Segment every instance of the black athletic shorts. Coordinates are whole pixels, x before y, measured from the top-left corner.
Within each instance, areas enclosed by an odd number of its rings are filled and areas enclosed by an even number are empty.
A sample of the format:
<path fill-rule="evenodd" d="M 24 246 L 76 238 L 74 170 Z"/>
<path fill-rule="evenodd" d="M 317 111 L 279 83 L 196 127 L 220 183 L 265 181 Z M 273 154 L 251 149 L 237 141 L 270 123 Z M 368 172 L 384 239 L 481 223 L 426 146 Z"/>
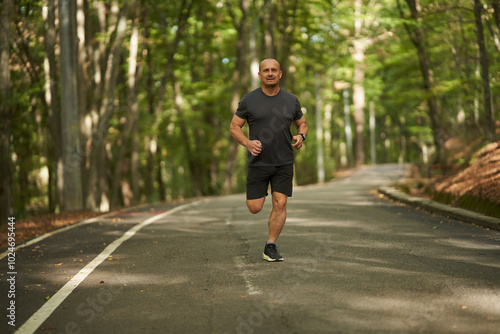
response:
<path fill-rule="evenodd" d="M 249 166 L 248 171 L 246 187 L 247 195 L 247 200 L 258 199 L 267 196 L 269 183 L 271 183 L 271 192 L 275 191 L 286 195 L 292 197 L 293 179 L 294 172 L 293 167 L 293 163 L 289 165 L 279 166 L 278 167 L 272 166 Z"/>

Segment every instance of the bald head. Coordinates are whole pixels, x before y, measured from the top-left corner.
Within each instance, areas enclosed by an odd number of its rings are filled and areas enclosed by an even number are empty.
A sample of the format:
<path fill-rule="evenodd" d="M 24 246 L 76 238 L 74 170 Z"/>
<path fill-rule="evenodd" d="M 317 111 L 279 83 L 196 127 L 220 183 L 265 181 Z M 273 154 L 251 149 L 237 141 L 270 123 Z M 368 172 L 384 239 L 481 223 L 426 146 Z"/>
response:
<path fill-rule="evenodd" d="M 272 58 L 268 58 L 263 60 L 260 64 L 259 71 L 258 75 L 261 80 L 263 89 L 267 90 L 269 94 L 267 95 L 274 94 L 272 93 L 279 90 L 279 80 L 281 79 L 282 75 L 281 67 L 278 61 Z"/>
<path fill-rule="evenodd" d="M 259 71 L 263 71 L 262 70 L 263 65 L 271 65 L 277 66 L 280 72 L 281 70 L 281 66 L 279 62 L 275 59 L 271 58 L 267 58 L 263 60 L 262 60 L 259 67 Z"/>

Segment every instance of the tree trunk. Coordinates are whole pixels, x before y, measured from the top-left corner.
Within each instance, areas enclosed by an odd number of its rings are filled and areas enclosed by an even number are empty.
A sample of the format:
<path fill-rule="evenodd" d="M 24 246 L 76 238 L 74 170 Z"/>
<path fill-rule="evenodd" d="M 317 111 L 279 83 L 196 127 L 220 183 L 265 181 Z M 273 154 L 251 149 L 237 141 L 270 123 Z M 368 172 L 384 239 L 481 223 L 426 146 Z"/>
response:
<path fill-rule="evenodd" d="M 283 12 L 281 16 L 281 22 L 278 18 L 278 26 L 277 28 L 280 33 L 278 39 L 277 56 L 284 73 L 282 78 L 279 85 L 293 92 L 293 88 L 290 84 L 292 78 L 292 74 L 289 70 L 289 58 L 292 53 L 291 48 L 294 41 L 296 23 L 297 11 L 299 5 L 297 0 L 280 0 L 278 6 Z"/>
<path fill-rule="evenodd" d="M 365 76 L 365 50 L 368 45 L 368 40 L 362 36 L 363 19 L 361 12 L 363 4 L 363 0 L 355 0 L 355 24 L 353 47 L 352 57 L 354 61 L 353 88 L 353 99 L 354 111 L 353 115 L 355 126 L 354 147 L 355 165 L 359 166 L 363 164 L 365 159 L 364 154 L 364 124 L 365 120 L 364 111 L 366 103 L 365 98 L 364 80 Z"/>
<path fill-rule="evenodd" d="M 370 138 L 370 148 L 371 164 L 375 164 L 377 163 L 376 158 L 376 126 L 375 107 L 375 103 L 372 101 L 370 101 L 369 108 L 369 116 Z"/>
<path fill-rule="evenodd" d="M 154 196 L 154 186 L 153 175 L 154 165 L 153 156 L 151 150 L 151 139 L 147 134 L 144 139 L 144 148 L 146 155 L 146 171 L 143 175 L 144 183 L 144 189 L 146 201 L 152 201 Z M 146 42 L 144 48 L 146 52 L 144 61 L 147 69 L 145 83 L 147 106 L 148 115 L 153 115 L 155 109 L 153 77 L 151 67 L 152 60 L 151 59 L 151 52 L 149 44 Z M 151 7 L 150 0 L 144 0 L 145 13 L 144 36 L 145 41 L 149 41 L 150 35 L 149 19 L 150 7 Z"/>
<path fill-rule="evenodd" d="M 56 36 L 55 15 L 56 11 L 55 0 L 48 0 L 47 5 L 47 15 L 45 18 L 45 27 L 46 31 L 45 40 L 45 52 L 46 58 L 44 66 L 46 86 L 45 93 L 45 98 L 49 112 L 49 132 L 52 139 L 49 150 L 55 167 L 49 166 L 49 176 L 56 175 L 55 180 L 55 203 L 51 194 L 49 194 L 49 211 L 54 213 L 56 204 L 61 209 L 62 203 L 62 182 L 57 181 L 62 179 L 62 174 L 59 174 L 57 166 L 62 164 L 61 136 L 62 132 L 61 127 L 61 117 L 58 93 L 56 61 L 55 51 L 56 41 Z M 52 190 L 52 177 L 48 185 Z"/>
<path fill-rule="evenodd" d="M 430 63 L 425 44 L 423 31 L 418 24 L 415 29 L 411 29 L 408 25 L 404 25 L 409 35 L 412 42 L 417 50 L 420 68 L 423 79 L 423 87 L 427 101 L 429 117 L 431 121 L 431 127 L 436 148 L 438 155 L 438 159 L 439 163 L 445 165 L 447 161 L 445 143 L 447 139 L 447 134 L 441 123 L 436 99 L 433 91 L 434 85 L 431 74 Z M 417 4 L 417 0 L 405 0 L 408 5 L 409 5 L 412 19 L 416 21 L 420 21 L 419 13 Z M 402 18 L 404 17 L 399 1 L 397 2 Z"/>
<path fill-rule="evenodd" d="M 168 83 L 172 78 L 173 72 L 174 56 L 177 51 L 187 25 L 187 21 L 190 16 L 193 5 L 193 1 L 183 0 L 179 9 L 179 18 L 177 24 L 177 28 L 175 36 L 173 40 L 166 49 L 168 51 L 166 55 L 166 64 L 161 81 L 156 102 L 154 99 L 152 77 L 149 70 L 147 79 L 148 93 L 148 101 L 149 111 L 151 115 L 155 113 L 162 113 Z M 146 140 L 146 149 L 148 156 L 147 158 L 148 174 L 145 181 L 146 194 L 149 199 L 154 197 L 153 175 L 154 177 L 155 162 L 158 161 L 158 168 L 160 168 L 161 157 L 156 157 L 156 154 L 161 154 L 161 151 L 157 149 L 157 140 L 154 138 L 150 140 Z M 160 196 L 163 196 L 163 192 L 164 187 L 160 172 L 156 173 L 159 184 Z M 151 56 L 148 48 L 145 49 L 148 50 L 146 58 L 146 62 L 149 69 L 151 61 Z M 149 27 L 145 26 L 145 39 L 148 41 Z M 168 29 L 165 23 L 163 29 Z"/>
<path fill-rule="evenodd" d="M 365 159 L 364 150 L 364 142 L 365 104 L 366 106 L 365 97 L 364 81 L 365 73 L 365 66 L 363 61 L 355 61 L 354 67 L 353 90 L 353 105 L 354 109 L 353 116 L 355 128 L 354 145 L 355 165 L 359 166 L 363 164 Z M 363 41 L 355 41 L 354 44 L 359 46 L 355 46 L 355 59 L 364 59 L 364 47 L 359 45 Z"/>
<path fill-rule="evenodd" d="M 106 139 L 110 119 L 114 111 L 115 106 L 114 101 L 115 89 L 117 81 L 119 65 L 123 48 L 123 43 L 126 36 L 128 5 L 126 1 L 122 8 L 116 28 L 116 39 L 107 59 L 106 70 L 104 79 L 103 98 L 99 107 L 99 119 L 96 127 L 92 133 L 92 142 L 90 160 L 90 168 L 88 184 L 90 188 L 87 195 L 86 206 L 91 209 L 105 212 L 110 209 L 110 202 L 109 185 L 107 173 L 107 162 L 105 149 Z"/>
<path fill-rule="evenodd" d="M 162 166 L 162 159 L 161 148 L 158 143 L 158 145 L 156 154 L 157 162 L 156 160 L 157 168 L 157 173 L 156 177 L 158 185 L 158 189 L 161 202 L 162 200 L 163 202 L 166 198 L 166 192 L 164 183 L 163 179 Z"/>
<path fill-rule="evenodd" d="M 111 197 L 112 195 L 112 207 L 116 207 L 119 203 L 119 195 L 118 190 L 122 189 L 121 197 L 123 198 L 126 206 L 133 201 L 130 183 L 124 181 L 129 175 L 123 175 L 124 171 L 129 171 L 129 168 L 123 166 L 124 161 L 130 162 L 130 158 L 125 160 L 126 150 L 132 147 L 132 135 L 136 130 L 139 119 L 139 111 L 136 84 L 138 74 L 137 57 L 139 42 L 139 26 L 138 28 L 139 7 L 135 5 L 135 12 L 131 37 L 130 40 L 130 46 L 128 66 L 128 85 L 127 104 L 128 116 L 126 122 L 122 131 L 121 142 L 118 148 L 115 167 L 113 175 L 114 180 L 112 184 Z M 123 184 L 127 184 L 126 188 Z"/>
<path fill-rule="evenodd" d="M 196 160 L 193 150 L 190 143 L 191 141 L 188 133 L 188 129 L 186 124 L 185 119 L 183 108 L 183 98 L 179 83 L 173 77 L 172 81 L 175 97 L 174 97 L 178 118 L 178 122 L 180 130 L 182 141 L 184 145 L 191 177 L 193 188 L 194 193 L 196 196 L 200 196 L 204 195 L 203 176 L 201 162 Z"/>
<path fill-rule="evenodd" d="M 476 35 L 479 48 L 479 60 L 481 68 L 481 75 L 483 90 L 484 116 L 484 128 L 487 140 L 491 142 L 495 141 L 495 121 L 493 115 L 492 97 L 491 92 L 489 74 L 489 67 L 487 53 L 484 36 L 482 17 L 483 6 L 480 0 L 474 0 L 474 11 L 476 27 Z"/>
<path fill-rule="evenodd" d="M 241 95 L 241 91 L 245 91 L 248 90 L 248 84 L 246 78 L 248 73 L 247 50 L 248 29 L 247 22 L 249 7 L 249 0 L 242 0 L 240 6 L 242 16 L 239 22 L 233 21 L 233 23 L 238 33 L 236 48 L 236 59 L 235 70 L 233 74 L 233 95 L 231 103 L 231 107 L 232 115 L 236 112 Z M 224 194 L 230 194 L 233 185 L 234 173 L 237 163 L 237 157 L 239 145 L 236 141 L 230 138 L 225 173 Z"/>
<path fill-rule="evenodd" d="M 75 24 L 76 14 L 73 0 L 59 0 L 60 36 L 60 42 L 61 54 L 60 58 L 61 74 L 61 118 L 62 132 L 61 141 L 63 152 L 63 199 L 62 210 L 66 211 L 82 209 L 82 187 L 80 162 L 81 164 L 79 129 L 77 79 L 77 69 Z"/>
<path fill-rule="evenodd" d="M 79 84 L 78 87 L 78 109 L 80 130 L 81 158 L 82 183 L 87 185 L 87 166 L 88 164 L 86 156 L 87 154 L 86 145 L 92 134 L 91 129 L 92 129 L 87 120 L 91 118 L 88 108 L 88 91 L 91 90 L 92 85 L 88 74 L 88 70 L 87 39 L 86 19 L 88 10 L 88 0 L 76 0 L 76 33 L 78 38 L 77 42 L 78 58 L 78 66 L 77 79 Z M 82 191 L 82 195 L 84 199 L 86 198 L 88 189 L 87 187 L 83 186 Z"/>
<path fill-rule="evenodd" d="M 324 183 L 325 179 L 324 156 L 323 126 L 322 108 L 322 104 L 320 86 L 320 76 L 317 72 L 315 75 L 315 94 L 316 106 L 315 110 L 316 114 L 316 133 L 317 155 L 317 175 L 319 183 Z"/>
<path fill-rule="evenodd" d="M 250 68 L 250 74 L 251 82 L 250 86 L 252 90 L 259 86 L 259 78 L 258 74 L 259 70 L 259 61 L 257 51 L 257 46 L 258 20 L 254 19 L 251 24 L 250 33 L 249 43 L 251 63 Z"/>
<path fill-rule="evenodd" d="M 11 0 L 3 0 L 0 21 L 1 25 L 0 34 L 0 124 L 0 174 L 2 175 L 0 183 L 0 225 L 6 224 L 11 213 L 11 181 L 12 177 L 11 170 L 10 139 L 11 111 L 10 72 L 9 62 L 10 56 L 10 35 L 14 2 Z"/>
<path fill-rule="evenodd" d="M 349 93 L 349 92 L 348 88 L 344 88 L 343 92 L 344 112 L 345 121 L 344 124 L 346 140 L 346 160 L 347 166 L 351 167 L 352 165 L 352 133 L 350 116 Z"/>

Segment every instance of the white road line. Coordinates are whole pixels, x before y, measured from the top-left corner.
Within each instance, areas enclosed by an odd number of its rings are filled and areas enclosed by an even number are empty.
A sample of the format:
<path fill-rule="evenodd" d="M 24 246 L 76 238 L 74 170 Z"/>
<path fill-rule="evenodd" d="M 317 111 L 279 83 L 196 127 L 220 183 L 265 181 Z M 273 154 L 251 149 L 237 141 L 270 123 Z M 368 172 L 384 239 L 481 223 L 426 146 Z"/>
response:
<path fill-rule="evenodd" d="M 261 291 L 254 286 L 252 280 L 251 281 L 252 275 L 252 273 L 247 269 L 245 269 L 244 257 L 242 256 L 238 256 L 234 258 L 234 260 L 236 265 L 241 271 L 241 275 L 244 279 L 248 295 L 252 295 L 261 294 Z"/>
<path fill-rule="evenodd" d="M 36 312 L 14 333 L 16 334 L 23 334 L 34 333 L 39 327 L 55 310 L 73 291 L 93 270 L 105 260 L 124 242 L 133 236 L 144 227 L 161 219 L 192 206 L 198 205 L 201 201 L 197 201 L 192 203 L 182 205 L 166 212 L 149 218 L 141 223 L 134 226 L 118 239 L 117 239 L 110 244 L 95 258 L 88 264 L 69 281 Z"/>
<path fill-rule="evenodd" d="M 246 287 L 248 295 L 252 295 L 261 294 L 261 291 L 256 288 L 253 284 L 252 279 L 251 279 L 253 275 L 252 274 L 246 267 L 244 260 L 244 256 L 238 256 L 234 258 L 234 261 L 236 265 L 241 271 L 241 275 L 245 282 Z M 231 219 L 228 217 L 226 217 L 225 222 L 227 226 L 231 225 Z"/>

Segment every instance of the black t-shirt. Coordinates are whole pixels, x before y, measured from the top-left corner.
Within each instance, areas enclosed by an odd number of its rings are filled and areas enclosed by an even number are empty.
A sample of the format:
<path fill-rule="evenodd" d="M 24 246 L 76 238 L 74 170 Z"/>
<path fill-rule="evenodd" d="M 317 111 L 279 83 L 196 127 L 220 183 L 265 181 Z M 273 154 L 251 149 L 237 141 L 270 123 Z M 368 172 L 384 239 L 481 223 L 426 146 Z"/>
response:
<path fill-rule="evenodd" d="M 249 126 L 249 140 L 259 140 L 262 144 L 262 151 L 258 156 L 254 156 L 248 151 L 248 166 L 281 166 L 294 163 L 294 155 L 292 145 L 292 136 L 290 129 L 292 121 L 299 120 L 303 115 L 298 97 L 280 88 L 278 94 L 274 96 L 269 96 L 264 93 L 261 88 L 259 88 L 243 96 L 235 114 L 239 117 L 246 120 Z"/>

